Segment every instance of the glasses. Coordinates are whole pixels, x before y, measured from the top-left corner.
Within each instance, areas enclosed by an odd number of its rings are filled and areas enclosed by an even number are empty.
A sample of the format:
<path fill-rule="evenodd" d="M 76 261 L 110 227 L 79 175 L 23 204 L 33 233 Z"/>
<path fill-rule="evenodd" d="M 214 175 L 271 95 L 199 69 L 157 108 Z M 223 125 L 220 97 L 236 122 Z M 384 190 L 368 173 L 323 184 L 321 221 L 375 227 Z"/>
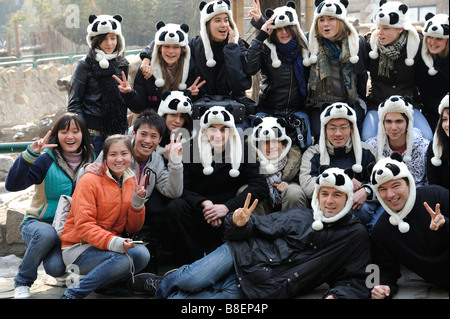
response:
<path fill-rule="evenodd" d="M 342 125 L 344 126 L 338 126 L 340 127 L 334 126 L 328 126 L 327 125 L 326 130 L 332 133 L 334 133 L 338 130 L 342 132 L 345 132 L 349 130 L 350 128 L 350 126 L 346 125 Z"/>

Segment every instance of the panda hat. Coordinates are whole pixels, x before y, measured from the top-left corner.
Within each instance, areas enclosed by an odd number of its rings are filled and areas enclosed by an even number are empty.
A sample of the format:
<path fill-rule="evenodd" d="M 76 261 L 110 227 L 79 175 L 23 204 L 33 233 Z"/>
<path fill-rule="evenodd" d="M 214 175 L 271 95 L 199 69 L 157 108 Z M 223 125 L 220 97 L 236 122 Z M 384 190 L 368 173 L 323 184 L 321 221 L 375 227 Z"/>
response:
<path fill-rule="evenodd" d="M 374 23 L 388 26 L 394 28 L 402 28 L 408 32 L 408 37 L 406 47 L 407 57 L 405 60 L 405 65 L 412 66 L 414 63 L 414 58 L 419 48 L 420 40 L 418 33 L 416 29 L 409 20 L 407 12 L 408 12 L 408 6 L 402 2 L 394 1 L 387 2 L 386 0 L 380 0 L 379 5 L 381 6 L 374 17 Z M 370 59 L 377 59 L 379 55 L 378 52 L 378 31 L 375 29 L 372 33 L 370 40 L 371 51 L 369 53 Z"/>
<path fill-rule="evenodd" d="M 441 158 L 443 150 L 442 148 L 441 141 L 439 141 L 439 136 L 437 133 L 437 128 L 434 134 L 432 147 L 434 156 L 431 159 L 431 163 L 435 166 L 440 166 L 442 163 Z M 441 101 L 439 107 L 439 113 L 441 117 L 444 110 L 444 109 L 449 108 L 449 95 L 447 92 L 447 94 Z"/>
<path fill-rule="evenodd" d="M 258 157 L 261 167 L 264 171 L 265 174 L 273 174 L 275 171 L 275 164 L 277 163 L 286 157 L 292 145 L 292 140 L 286 133 L 286 128 L 285 130 L 286 123 L 284 119 L 272 117 L 269 116 L 264 118 L 258 117 L 254 120 L 254 125 L 253 132 L 250 138 L 250 142 Z M 258 142 L 265 142 L 270 140 L 275 140 L 282 141 L 287 140 L 287 145 L 277 159 L 267 159 L 258 146 Z"/>
<path fill-rule="evenodd" d="M 109 67 L 109 61 L 118 57 L 122 55 L 125 49 L 125 40 L 122 34 L 121 25 L 122 19 L 122 15 L 101 15 L 97 16 L 92 13 L 89 17 L 89 24 L 87 27 L 87 33 L 86 40 L 89 47 L 95 51 L 95 57 L 96 61 L 98 61 L 101 68 L 106 69 Z M 111 54 L 107 54 L 98 48 L 92 48 L 92 39 L 96 36 L 102 34 L 108 34 L 110 33 L 116 34 L 119 39 L 118 44 L 119 52 L 115 52 Z"/>
<path fill-rule="evenodd" d="M 398 152 L 393 152 L 390 157 L 380 159 L 372 168 L 371 178 L 372 186 L 380 203 L 388 214 L 390 215 L 389 221 L 392 225 L 397 226 L 401 233 L 409 232 L 410 226 L 404 219 L 410 212 L 415 204 L 416 194 L 416 189 L 414 179 L 406 165 L 402 160 L 402 156 Z M 379 186 L 394 179 L 399 179 L 401 178 L 407 178 L 409 182 L 409 195 L 404 207 L 400 211 L 396 212 L 389 208 L 389 207 L 381 198 L 379 192 Z"/>
<path fill-rule="evenodd" d="M 272 19 L 275 21 L 268 27 L 272 29 L 276 29 L 288 26 L 292 26 L 296 27 L 301 38 L 306 45 L 308 42 L 300 26 L 296 9 L 296 4 L 292 1 L 288 1 L 286 5 L 275 9 L 267 9 L 265 13 L 268 19 Z M 269 48 L 271 52 L 272 66 L 275 68 L 277 68 L 282 64 L 278 57 L 275 44 L 271 43 L 266 39 L 264 42 Z M 303 61 L 308 58 L 308 50 L 303 47 L 302 52 Z"/>
<path fill-rule="evenodd" d="M 421 52 L 422 58 L 424 62 L 428 68 L 428 72 L 431 76 L 437 74 L 437 71 L 434 67 L 434 61 L 432 57 L 427 48 L 426 41 L 428 37 L 443 38 L 449 39 L 449 14 L 439 14 L 435 15 L 432 13 L 427 13 L 425 17 L 426 20 L 423 31 L 423 39 Z"/>
<path fill-rule="evenodd" d="M 239 170 L 242 154 L 242 145 L 240 135 L 236 127 L 231 107 L 213 106 L 205 111 L 205 112 L 200 119 L 200 134 L 198 134 L 198 143 L 201 162 L 204 168 L 202 172 L 206 175 L 209 175 L 213 173 L 212 160 L 213 162 L 212 153 L 213 149 L 206 135 L 206 129 L 214 124 L 220 124 L 229 127 L 230 131 L 228 141 L 229 149 L 225 151 L 229 153 L 229 155 L 232 168 L 228 174 L 232 177 L 236 177 L 240 174 Z M 201 111 L 202 113 L 205 109 L 203 107 Z"/>
<path fill-rule="evenodd" d="M 233 19 L 233 14 L 230 8 L 230 0 L 220 0 L 218 1 L 212 1 L 210 2 L 202 1 L 199 3 L 200 17 L 200 35 L 204 46 L 206 59 L 206 65 L 209 67 L 214 67 L 216 64 L 213 54 L 209 37 L 207 31 L 206 23 L 212 19 L 215 16 L 222 13 L 227 13 L 229 21 L 231 26 L 233 26 L 234 35 L 234 39 L 235 43 L 238 43 L 239 37 L 239 32 Z"/>
<path fill-rule="evenodd" d="M 158 55 L 159 47 L 162 45 L 178 45 L 186 49 L 186 54 L 184 58 L 183 71 L 182 79 L 178 89 L 183 90 L 187 89 L 186 81 L 188 77 L 190 58 L 191 55 L 188 43 L 188 36 L 189 26 L 186 24 L 167 24 L 163 21 L 159 21 L 156 25 L 157 33 L 156 31 L 154 43 L 155 46 L 152 53 L 151 65 L 153 69 L 153 75 L 155 78 L 155 84 L 158 88 L 164 86 L 165 82 L 162 76 L 161 64 Z"/>
<path fill-rule="evenodd" d="M 312 223 L 312 228 L 317 231 L 321 230 L 323 227 L 323 223 L 331 223 L 337 221 L 349 213 L 353 204 L 353 181 L 352 183 L 353 173 L 352 169 L 348 168 L 344 170 L 339 168 L 334 167 L 328 168 L 322 165 L 320 169 L 321 173 L 317 178 L 314 188 L 313 198 L 312 196 L 311 206 L 313 210 L 313 217 L 315 221 Z M 324 217 L 324 213 L 321 211 L 319 201 L 319 192 L 322 187 L 332 187 L 346 194 L 347 198 L 346 203 L 343 209 L 335 215 L 331 217 Z M 324 168 L 328 169 L 323 170 Z"/>
<path fill-rule="evenodd" d="M 413 130 L 413 124 L 414 122 L 412 100 L 410 97 L 405 96 L 393 95 L 381 103 L 378 108 L 378 115 L 379 119 L 378 123 L 377 144 L 378 158 L 382 158 L 382 155 L 384 147 L 388 141 L 388 137 L 384 127 L 384 120 L 387 113 L 394 112 L 402 113 L 406 115 L 408 119 L 408 123 L 406 135 L 406 150 L 403 159 L 406 162 L 410 162 L 412 158 L 411 157 L 414 139 Z"/>
<path fill-rule="evenodd" d="M 186 113 L 190 115 L 192 114 L 192 107 L 191 94 L 189 90 L 183 91 L 168 91 L 164 92 L 161 96 L 161 101 L 158 110 L 158 115 L 163 116 L 166 114 Z"/>
<path fill-rule="evenodd" d="M 346 103 L 338 102 L 330 105 L 324 104 L 325 108 L 320 115 L 321 125 L 321 129 L 319 141 L 320 157 L 320 165 L 330 165 L 330 159 L 327 147 L 326 126 L 329 121 L 333 119 L 346 119 L 353 125 L 353 131 L 351 134 L 352 147 L 355 155 L 355 164 L 351 167 L 356 174 L 362 172 L 362 151 L 361 140 L 357 124 L 357 119 L 356 114 L 353 109 L 349 107 Z"/>
<path fill-rule="evenodd" d="M 353 25 L 348 21 L 347 14 L 347 9 L 349 2 L 346 0 L 315 0 L 314 3 L 316 8 L 310 30 L 308 47 L 310 55 L 309 57 L 303 61 L 304 66 L 308 66 L 317 62 L 317 55 L 319 51 L 319 44 L 317 39 L 318 35 L 316 32 L 316 26 L 318 18 L 322 16 L 332 16 L 342 20 L 349 30 L 348 40 L 350 53 L 350 61 L 353 65 L 358 62 L 359 58 L 358 54 L 359 50 L 359 36 L 357 31 Z"/>

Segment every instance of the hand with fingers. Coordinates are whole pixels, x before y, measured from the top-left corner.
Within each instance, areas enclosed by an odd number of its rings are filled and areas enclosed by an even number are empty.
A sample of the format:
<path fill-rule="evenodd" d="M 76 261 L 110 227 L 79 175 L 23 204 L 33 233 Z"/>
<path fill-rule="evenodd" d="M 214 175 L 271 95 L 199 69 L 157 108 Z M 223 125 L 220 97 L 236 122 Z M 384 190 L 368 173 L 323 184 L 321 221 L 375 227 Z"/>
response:
<path fill-rule="evenodd" d="M 118 89 L 119 87 L 120 92 L 126 94 L 126 93 L 130 93 L 132 90 L 132 89 L 128 82 L 125 74 L 123 70 L 122 72 L 122 80 L 118 77 L 116 75 L 112 75 L 112 76 L 119 84 Z"/>
<path fill-rule="evenodd" d="M 44 138 L 37 140 L 30 145 L 30 149 L 33 153 L 40 154 L 44 149 L 49 148 L 57 147 L 59 145 L 57 144 L 47 144 L 51 134 L 51 130 L 49 130 L 45 136 L 44 137 Z"/>
<path fill-rule="evenodd" d="M 245 225 L 248 221 L 252 213 L 256 207 L 259 199 L 255 199 L 252 205 L 249 208 L 251 198 L 251 194 L 249 193 L 248 192 L 243 208 L 239 208 L 234 211 L 232 218 L 233 223 L 237 226 L 241 227 Z"/>
<path fill-rule="evenodd" d="M 171 140 L 169 146 L 169 155 L 171 158 L 178 157 L 182 156 L 182 152 L 183 150 L 181 140 L 182 137 L 182 133 L 179 133 L 176 140 L 175 139 L 175 134 L 171 134 Z"/>
<path fill-rule="evenodd" d="M 190 90 L 193 96 L 197 96 L 199 92 L 199 88 L 205 84 L 206 82 L 206 80 L 201 81 L 203 82 L 197 83 L 200 81 L 200 77 L 201 76 L 197 77 L 193 84 L 187 89 Z"/>
<path fill-rule="evenodd" d="M 269 26 L 275 21 L 272 19 L 270 19 L 266 21 L 261 28 L 261 30 L 269 34 L 270 36 L 274 30 L 273 28 L 269 28 Z"/>
<path fill-rule="evenodd" d="M 261 12 L 259 0 L 252 0 L 253 8 L 249 10 L 248 15 L 248 17 L 252 17 L 255 21 L 255 22 L 259 20 L 261 18 L 262 14 Z"/>
<path fill-rule="evenodd" d="M 135 194 L 141 198 L 145 198 L 146 194 L 146 189 L 145 184 L 148 177 L 148 174 L 146 174 L 142 176 L 140 182 L 138 183 L 136 179 L 135 182 Z"/>
<path fill-rule="evenodd" d="M 146 80 L 150 78 L 151 77 L 153 73 L 153 69 L 151 65 L 150 64 L 150 59 L 146 58 L 144 58 L 142 63 L 140 67 L 140 69 L 143 75 Z"/>
<path fill-rule="evenodd" d="M 445 220 L 444 216 L 440 213 L 440 204 L 438 203 L 436 204 L 435 211 L 433 211 L 426 201 L 425 203 L 424 201 L 424 206 L 430 215 L 431 217 L 430 229 L 434 231 L 436 231 L 445 224 Z"/>
<path fill-rule="evenodd" d="M 235 38 L 235 33 L 233 29 L 232 29 L 230 25 L 228 25 L 228 43 L 234 43 L 235 41 L 234 36 Z"/>

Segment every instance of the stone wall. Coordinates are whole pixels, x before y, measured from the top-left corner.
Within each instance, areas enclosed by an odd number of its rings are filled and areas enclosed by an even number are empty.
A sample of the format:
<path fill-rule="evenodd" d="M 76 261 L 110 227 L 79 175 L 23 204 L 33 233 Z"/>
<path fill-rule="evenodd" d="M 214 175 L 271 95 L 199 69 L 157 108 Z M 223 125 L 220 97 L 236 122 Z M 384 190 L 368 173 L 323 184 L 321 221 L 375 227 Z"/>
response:
<path fill-rule="evenodd" d="M 2 126 L 10 126 L 25 123 L 43 118 L 46 115 L 55 113 L 67 106 L 68 100 L 67 92 L 62 92 L 58 90 L 57 80 L 72 74 L 74 69 L 75 65 L 49 64 L 42 64 L 35 68 L 24 65 L 17 67 L 0 68 L 0 102 L 0 122 Z"/>

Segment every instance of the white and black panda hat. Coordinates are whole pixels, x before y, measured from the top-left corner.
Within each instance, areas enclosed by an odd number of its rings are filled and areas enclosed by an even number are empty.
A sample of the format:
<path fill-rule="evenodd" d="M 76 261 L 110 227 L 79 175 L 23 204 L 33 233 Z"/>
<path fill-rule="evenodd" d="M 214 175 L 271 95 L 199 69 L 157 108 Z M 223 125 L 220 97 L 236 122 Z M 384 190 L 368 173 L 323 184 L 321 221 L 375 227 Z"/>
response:
<path fill-rule="evenodd" d="M 209 37 L 207 32 L 206 23 L 210 20 L 215 16 L 222 13 L 227 13 L 230 24 L 233 26 L 234 36 L 235 43 L 238 43 L 239 37 L 239 32 L 235 23 L 233 19 L 233 14 L 231 9 L 229 0 L 219 0 L 210 2 L 202 1 L 199 3 L 200 17 L 200 35 L 204 46 L 206 59 L 206 65 L 209 67 L 214 67 L 216 64 L 213 54 Z"/>
<path fill-rule="evenodd" d="M 229 153 L 230 163 L 232 168 L 228 174 L 232 177 L 236 177 L 240 174 L 239 170 L 242 154 L 242 144 L 240 135 L 236 127 L 231 107 L 214 106 L 207 109 L 200 119 L 200 134 L 198 134 L 198 144 L 201 162 L 204 168 L 202 172 L 206 175 L 212 174 L 214 170 L 212 166 L 213 157 L 212 154 L 212 147 L 206 135 L 206 129 L 214 124 L 221 124 L 226 126 L 230 129 L 228 141 L 229 149 L 224 150 Z M 204 112 L 204 108 L 199 111 Z"/>
<path fill-rule="evenodd" d="M 388 98 L 379 105 L 378 110 L 378 115 L 379 119 L 378 123 L 377 144 L 378 160 L 384 156 L 382 155 L 385 144 L 388 143 L 388 137 L 386 132 L 384 128 L 384 120 L 387 113 L 394 112 L 402 113 L 406 115 L 408 119 L 408 123 L 406 135 L 406 150 L 403 159 L 406 162 L 410 162 L 412 158 L 411 157 L 413 146 L 414 139 L 413 128 L 414 121 L 413 112 L 413 102 L 411 98 L 407 96 L 393 95 Z"/>
<path fill-rule="evenodd" d="M 321 129 L 319 141 L 320 157 L 320 165 L 330 165 L 330 159 L 327 147 L 326 126 L 329 121 L 333 119 L 346 119 L 353 125 L 353 131 L 351 134 L 351 142 L 355 157 L 355 164 L 351 167 L 356 174 L 362 172 L 362 151 L 361 140 L 357 124 L 357 119 L 355 111 L 345 103 L 341 102 L 339 102 L 329 105 L 325 104 L 321 107 L 325 107 L 321 113 L 320 117 L 321 123 Z"/>
<path fill-rule="evenodd" d="M 189 90 L 183 91 L 166 91 L 162 93 L 161 97 L 161 101 L 158 110 L 158 115 L 163 116 L 166 114 L 170 114 L 185 113 L 191 116 L 192 112 L 192 105 L 191 94 Z"/>
<path fill-rule="evenodd" d="M 89 24 L 87 27 L 87 33 L 86 40 L 88 45 L 92 50 L 92 39 L 96 36 L 102 34 L 106 34 L 111 33 L 116 34 L 119 39 L 118 43 L 119 51 L 111 54 L 107 54 L 98 48 L 94 48 L 96 61 L 98 61 L 101 68 L 105 69 L 109 67 L 109 60 L 114 59 L 123 54 L 125 47 L 125 40 L 122 34 L 121 25 L 122 19 L 122 15 L 101 15 L 97 16 L 94 14 L 89 15 Z"/>
<path fill-rule="evenodd" d="M 387 2 L 387 0 L 380 0 L 379 4 L 380 7 L 373 19 L 374 23 L 388 26 L 394 28 L 402 28 L 408 32 L 408 37 L 406 47 L 407 57 L 405 60 L 405 65 L 412 66 L 414 63 L 414 57 L 416 56 L 420 43 L 420 39 L 417 31 L 408 18 L 408 6 L 402 2 L 394 1 Z M 378 50 L 378 31 L 375 29 L 372 33 L 370 40 L 371 51 L 369 53 L 370 59 L 377 59 L 379 55 Z"/>
<path fill-rule="evenodd" d="M 186 54 L 184 58 L 183 71 L 182 79 L 178 89 L 183 90 L 187 89 L 186 81 L 188 77 L 190 58 L 191 57 L 190 48 L 188 44 L 188 36 L 189 26 L 183 23 L 182 25 L 170 23 L 166 25 L 164 21 L 159 21 L 156 25 L 157 31 L 155 35 L 154 46 L 152 53 L 151 65 L 153 69 L 153 75 L 155 78 L 155 84 L 158 88 L 164 86 L 165 81 L 162 76 L 161 66 L 161 62 L 158 57 L 158 53 L 160 45 L 178 45 L 186 49 Z"/>
<path fill-rule="evenodd" d="M 348 20 L 347 13 L 347 9 L 349 2 L 346 0 L 315 0 L 314 3 L 316 7 L 312 24 L 310 29 L 308 47 L 310 55 L 308 59 L 304 59 L 303 63 L 306 67 L 317 62 L 317 55 L 319 51 L 319 44 L 317 38 L 318 34 L 316 32 L 316 24 L 319 17 L 324 16 L 332 16 L 342 20 L 349 30 L 348 40 L 350 53 L 350 61 L 353 65 L 359 61 L 358 51 L 359 53 L 359 36 L 357 31 L 353 25 Z"/>
<path fill-rule="evenodd" d="M 390 215 L 389 221 L 392 225 L 397 226 L 401 233 L 409 232 L 410 226 L 404 219 L 410 212 L 415 204 L 416 194 L 416 189 L 414 179 L 407 166 L 402 160 L 402 155 L 394 151 L 390 157 L 380 159 L 372 168 L 371 178 L 372 186 L 380 203 L 388 214 Z M 381 198 L 379 194 L 379 186 L 394 179 L 399 179 L 402 178 L 407 178 L 409 182 L 409 195 L 404 207 L 403 207 L 401 211 L 396 212 L 389 208 L 389 207 Z"/>
<path fill-rule="evenodd" d="M 284 119 L 267 116 L 268 117 L 256 117 L 254 121 L 253 133 L 250 138 L 250 143 L 256 153 L 260 163 L 260 166 L 264 174 L 273 174 L 275 171 L 275 164 L 277 163 L 286 157 L 292 145 L 292 140 L 286 133 L 286 122 Z M 287 141 L 286 147 L 284 149 L 277 159 L 267 159 L 264 154 L 258 146 L 258 143 L 263 143 L 270 140 Z"/>
<path fill-rule="evenodd" d="M 288 1 L 286 5 L 275 9 L 266 9 L 265 14 L 268 19 L 272 19 L 275 21 L 268 27 L 272 29 L 276 29 L 288 26 L 292 26 L 296 27 L 304 43 L 307 44 L 308 42 L 300 26 L 296 9 L 296 4 L 292 1 Z M 269 42 L 267 38 L 263 43 L 267 45 L 271 51 L 272 67 L 277 68 L 282 64 L 278 57 L 275 44 Z M 307 48 L 302 48 L 302 54 L 303 60 L 308 59 L 308 52 Z"/>
<path fill-rule="evenodd" d="M 432 147 L 434 156 L 431 159 L 431 163 L 435 166 L 440 166 L 442 163 L 441 157 L 443 152 L 442 145 L 441 141 L 439 140 L 439 136 L 437 133 L 437 128 L 434 134 Z M 444 110 L 444 109 L 449 108 L 449 94 L 447 93 L 446 95 L 441 101 L 439 105 L 439 113 L 441 117 Z"/>
<path fill-rule="evenodd" d="M 435 15 L 432 13 L 427 13 L 425 17 L 425 23 L 423 31 L 423 36 L 421 54 L 424 62 L 428 68 L 428 72 L 431 76 L 437 74 L 437 71 L 434 67 L 434 61 L 432 57 L 427 48 L 426 41 L 428 37 L 443 38 L 449 39 L 449 14 L 439 14 Z"/>
<path fill-rule="evenodd" d="M 323 223 L 332 223 L 337 221 L 349 213 L 353 204 L 353 184 L 352 179 L 354 175 L 352 169 L 348 168 L 344 170 L 336 167 L 321 166 L 319 170 L 321 174 L 317 177 L 311 204 L 313 211 L 313 215 L 314 221 L 312 225 L 312 228 L 317 231 L 321 230 L 323 227 Z M 335 215 L 331 217 L 324 217 L 324 213 L 321 211 L 319 201 L 319 192 L 322 187 L 332 187 L 346 194 L 347 196 L 347 200 L 343 209 Z"/>

